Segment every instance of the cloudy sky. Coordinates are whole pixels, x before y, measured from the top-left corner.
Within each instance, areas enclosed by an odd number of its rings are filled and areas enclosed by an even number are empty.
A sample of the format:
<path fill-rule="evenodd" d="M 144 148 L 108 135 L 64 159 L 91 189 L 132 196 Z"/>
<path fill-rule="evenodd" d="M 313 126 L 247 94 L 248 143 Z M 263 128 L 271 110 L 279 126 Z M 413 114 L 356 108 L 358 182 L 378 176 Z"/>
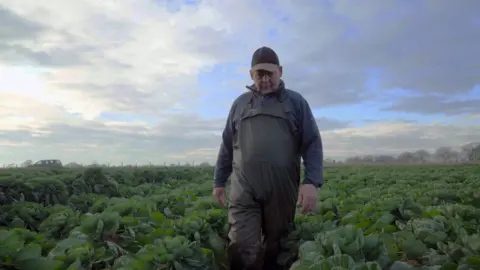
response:
<path fill-rule="evenodd" d="M 296 0 L 165 0 L 0 0 L 0 163 L 20 163 L 28 159 L 34 160 L 55 158 L 64 161 L 113 163 L 214 162 L 220 142 L 220 137 L 231 102 L 251 83 L 248 73 L 252 52 L 260 46 L 269 46 L 276 50 L 284 67 L 284 79 L 287 87 L 301 93 L 313 108 L 323 139 L 325 156 L 337 159 L 360 154 L 393 154 L 421 148 L 431 150 L 441 146 L 456 146 L 480 140 L 480 1 L 476 0 L 364 0 L 361 5 L 355 0 Z"/>

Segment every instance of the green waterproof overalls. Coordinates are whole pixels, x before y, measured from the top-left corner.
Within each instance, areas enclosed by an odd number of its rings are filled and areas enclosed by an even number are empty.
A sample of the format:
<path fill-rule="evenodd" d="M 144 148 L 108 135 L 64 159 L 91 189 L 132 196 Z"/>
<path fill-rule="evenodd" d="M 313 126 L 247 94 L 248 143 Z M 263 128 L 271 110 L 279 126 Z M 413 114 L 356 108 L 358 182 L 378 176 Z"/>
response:
<path fill-rule="evenodd" d="M 230 228 L 229 233 L 230 244 L 228 252 L 231 270 L 242 269 L 280 269 L 276 264 L 276 259 L 280 249 L 280 239 L 294 219 L 300 179 L 300 159 L 298 133 L 289 116 L 292 112 L 286 100 L 285 92 L 281 91 L 272 101 L 252 109 L 254 98 L 253 92 L 249 101 L 241 110 L 240 116 L 235 124 L 236 132 L 233 137 L 233 172 L 231 178 L 229 211 L 228 215 Z"/>

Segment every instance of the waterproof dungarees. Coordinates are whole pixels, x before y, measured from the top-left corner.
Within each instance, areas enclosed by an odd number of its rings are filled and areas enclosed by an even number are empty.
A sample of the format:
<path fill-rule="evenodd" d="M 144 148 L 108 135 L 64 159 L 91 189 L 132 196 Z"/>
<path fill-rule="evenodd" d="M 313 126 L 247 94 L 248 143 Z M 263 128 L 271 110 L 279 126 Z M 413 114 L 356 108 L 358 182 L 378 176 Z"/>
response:
<path fill-rule="evenodd" d="M 279 269 L 275 264 L 277 256 L 280 250 L 280 238 L 294 218 L 300 178 L 300 159 L 297 132 L 289 117 L 292 112 L 285 99 L 285 93 L 276 96 L 256 108 L 252 107 L 254 97 L 253 92 L 250 101 L 241 109 L 240 118 L 235 122 L 236 132 L 233 137 L 233 171 L 231 179 L 229 214 L 230 228 L 229 232 L 230 244 L 229 249 L 230 269 Z"/>

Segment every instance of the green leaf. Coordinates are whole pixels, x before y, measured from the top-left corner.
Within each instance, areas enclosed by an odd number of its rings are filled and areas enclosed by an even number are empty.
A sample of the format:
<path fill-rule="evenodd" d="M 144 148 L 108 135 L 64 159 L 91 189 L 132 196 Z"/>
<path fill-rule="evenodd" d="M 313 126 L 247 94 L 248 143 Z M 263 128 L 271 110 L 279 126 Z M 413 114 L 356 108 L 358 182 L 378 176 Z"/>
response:
<path fill-rule="evenodd" d="M 21 269 L 24 270 L 50 270 L 55 269 L 57 265 L 61 264 L 62 263 L 54 260 L 50 260 L 46 258 L 42 257 L 38 258 L 35 258 L 24 260 L 19 263 Z"/>
<path fill-rule="evenodd" d="M 104 224 L 103 220 L 99 219 L 101 220 L 98 220 L 96 231 L 96 235 L 102 236 L 102 233 L 104 228 Z"/>
<path fill-rule="evenodd" d="M 406 270 L 413 269 L 413 267 L 407 263 L 405 262 L 400 261 L 396 261 L 390 266 L 389 270 Z"/>
<path fill-rule="evenodd" d="M 41 255 L 42 248 L 38 245 L 31 245 L 25 248 L 20 251 L 16 258 L 17 261 L 20 261 L 32 259 L 37 259 L 42 256 Z"/>
<path fill-rule="evenodd" d="M 25 228 L 25 223 L 22 219 L 15 217 L 12 221 L 10 225 L 11 225 L 12 228 Z"/>
<path fill-rule="evenodd" d="M 422 256 L 428 249 L 424 243 L 416 239 L 412 238 L 408 238 L 404 243 L 404 244 L 403 248 L 406 254 L 409 259 L 416 259 L 422 257 Z"/>

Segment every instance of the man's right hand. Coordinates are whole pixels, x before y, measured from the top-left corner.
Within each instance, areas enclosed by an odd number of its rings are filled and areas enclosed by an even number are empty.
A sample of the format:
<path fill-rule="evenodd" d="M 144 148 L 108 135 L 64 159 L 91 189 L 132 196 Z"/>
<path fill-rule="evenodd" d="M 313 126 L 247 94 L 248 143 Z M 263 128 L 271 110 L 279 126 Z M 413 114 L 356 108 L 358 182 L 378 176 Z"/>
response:
<path fill-rule="evenodd" d="M 227 206 L 226 205 L 226 194 L 225 187 L 215 187 L 213 190 L 213 196 L 216 201 L 223 207 Z"/>

